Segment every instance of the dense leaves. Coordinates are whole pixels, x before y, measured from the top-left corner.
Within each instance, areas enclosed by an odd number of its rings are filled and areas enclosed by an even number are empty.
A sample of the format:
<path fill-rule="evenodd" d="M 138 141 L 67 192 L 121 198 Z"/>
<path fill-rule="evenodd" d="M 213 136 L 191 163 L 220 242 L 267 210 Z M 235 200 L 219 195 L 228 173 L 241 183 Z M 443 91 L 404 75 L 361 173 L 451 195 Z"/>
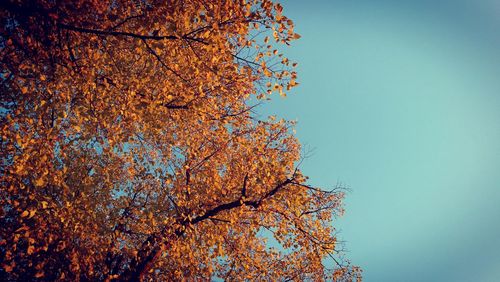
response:
<path fill-rule="evenodd" d="M 342 263 L 336 250 L 338 246 L 331 223 L 332 217 L 341 213 L 342 190 L 326 191 L 309 185 L 297 166 L 300 159 L 300 146 L 291 132 L 294 123 L 272 118 L 261 120 L 253 112 L 253 107 L 275 93 L 283 94 L 297 84 L 293 65 L 276 48 L 277 44 L 287 44 L 300 36 L 293 31 L 293 22 L 282 14 L 282 6 L 267 0 L 212 1 L 190 0 L 168 1 L 99 1 L 10 0 L 0 3 L 1 97 L 0 101 L 1 141 L 0 278 L 4 280 L 104 280 L 207 280 L 218 277 L 228 280 L 291 280 L 358 279 L 360 270 Z M 272 237 L 279 245 L 265 243 Z"/>

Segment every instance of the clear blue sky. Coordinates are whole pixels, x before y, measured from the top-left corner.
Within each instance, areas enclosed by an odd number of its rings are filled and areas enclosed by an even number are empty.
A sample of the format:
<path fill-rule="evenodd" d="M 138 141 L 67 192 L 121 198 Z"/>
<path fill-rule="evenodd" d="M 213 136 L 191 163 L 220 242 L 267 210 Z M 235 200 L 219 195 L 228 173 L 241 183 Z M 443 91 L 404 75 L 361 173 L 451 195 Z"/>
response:
<path fill-rule="evenodd" d="M 326 187 L 342 182 L 352 189 L 346 200 L 346 215 L 333 224 L 341 230 L 341 237 L 347 241 L 348 257 L 363 268 L 366 281 L 500 281 L 500 3 L 495 0 L 416 1 L 325 0 L 321 1 L 282 1 L 286 15 L 293 19 L 302 38 L 286 51 L 289 57 L 299 62 L 299 87 L 285 99 L 274 97 L 271 103 L 260 108 L 263 114 L 275 113 L 288 119 L 298 119 L 297 135 L 303 144 L 315 149 L 314 154 L 302 166 L 313 184 Z"/>

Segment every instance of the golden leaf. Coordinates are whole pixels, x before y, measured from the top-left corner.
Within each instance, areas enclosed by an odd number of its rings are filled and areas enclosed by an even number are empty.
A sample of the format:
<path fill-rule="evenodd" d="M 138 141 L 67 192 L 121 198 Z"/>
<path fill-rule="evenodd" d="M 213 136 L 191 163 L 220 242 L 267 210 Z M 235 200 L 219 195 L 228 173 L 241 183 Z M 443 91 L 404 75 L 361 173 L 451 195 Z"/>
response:
<path fill-rule="evenodd" d="M 36 209 L 33 209 L 29 211 L 29 214 L 28 219 L 33 217 L 35 215 L 36 211 Z"/>
<path fill-rule="evenodd" d="M 35 181 L 35 186 L 40 187 L 45 185 L 45 181 L 43 177 L 41 177 L 36 180 Z"/>
<path fill-rule="evenodd" d="M 3 267 L 4 270 L 8 273 L 13 271 L 13 266 L 11 265 L 4 264 Z"/>
<path fill-rule="evenodd" d="M 33 245 L 29 245 L 27 249 L 27 254 L 30 255 L 34 252 L 35 248 Z"/>
<path fill-rule="evenodd" d="M 263 71 L 265 76 L 270 77 L 272 76 L 272 74 L 269 70 L 268 68 L 264 68 Z"/>

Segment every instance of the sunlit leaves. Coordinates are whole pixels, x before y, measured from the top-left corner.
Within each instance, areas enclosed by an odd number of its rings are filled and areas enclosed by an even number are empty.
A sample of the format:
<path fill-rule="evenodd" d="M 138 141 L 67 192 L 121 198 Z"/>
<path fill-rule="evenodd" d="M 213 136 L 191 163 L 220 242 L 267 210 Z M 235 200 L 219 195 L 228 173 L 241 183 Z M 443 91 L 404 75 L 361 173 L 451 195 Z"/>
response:
<path fill-rule="evenodd" d="M 1 112 L 1 205 L 0 264 L 10 279 L 85 280 L 206 280 L 216 276 L 230 280 L 308 280 L 322 280 L 328 275 L 340 275 L 333 268 L 345 269 L 348 277 L 356 277 L 358 272 L 338 265 L 327 267 L 321 262 L 327 256 L 336 254 L 336 242 L 330 222 L 333 216 L 341 213 L 342 191 L 325 191 L 309 186 L 297 166 L 300 159 L 300 145 L 292 133 L 294 123 L 274 118 L 260 120 L 254 112 L 256 98 L 266 101 L 273 92 L 283 96 L 298 83 L 294 64 L 282 55 L 279 45 L 301 37 L 293 31 L 293 22 L 284 15 L 282 5 L 269 1 L 189 1 L 66 1 L 56 4 L 52 1 L 12 1 L 2 6 L 1 43 L 2 59 Z M 272 236 L 283 249 L 271 248 L 264 242 Z"/>

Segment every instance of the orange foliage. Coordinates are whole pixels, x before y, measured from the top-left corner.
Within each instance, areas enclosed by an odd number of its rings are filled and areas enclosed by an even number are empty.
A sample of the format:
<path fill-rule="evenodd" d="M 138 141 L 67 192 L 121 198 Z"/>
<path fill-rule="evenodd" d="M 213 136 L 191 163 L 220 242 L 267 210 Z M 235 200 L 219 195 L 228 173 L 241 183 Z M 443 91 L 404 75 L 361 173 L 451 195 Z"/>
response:
<path fill-rule="evenodd" d="M 265 101 L 274 91 L 283 95 L 297 83 L 292 64 L 275 49 L 276 44 L 289 42 L 300 37 L 293 30 L 293 22 L 282 14 L 282 6 L 267 0 L 210 1 L 194 0 L 162 1 L 149 0 L 125 1 L 118 0 L 60 1 L 43 0 L 11 1 L 0 3 L 1 102 L 0 107 L 1 126 L 0 277 L 4 280 L 98 280 L 102 281 L 173 280 L 209 280 L 212 276 L 230 280 L 294 280 L 355 279 L 359 277 L 358 269 L 339 264 L 334 270 L 323 266 L 324 257 L 336 255 L 336 242 L 331 225 L 332 216 L 341 213 L 342 191 L 326 191 L 309 186 L 296 165 L 300 158 L 299 143 L 290 131 L 293 123 L 281 120 L 258 120 L 253 113 L 252 101 Z M 282 245 L 281 250 L 265 243 L 270 233 Z"/>

